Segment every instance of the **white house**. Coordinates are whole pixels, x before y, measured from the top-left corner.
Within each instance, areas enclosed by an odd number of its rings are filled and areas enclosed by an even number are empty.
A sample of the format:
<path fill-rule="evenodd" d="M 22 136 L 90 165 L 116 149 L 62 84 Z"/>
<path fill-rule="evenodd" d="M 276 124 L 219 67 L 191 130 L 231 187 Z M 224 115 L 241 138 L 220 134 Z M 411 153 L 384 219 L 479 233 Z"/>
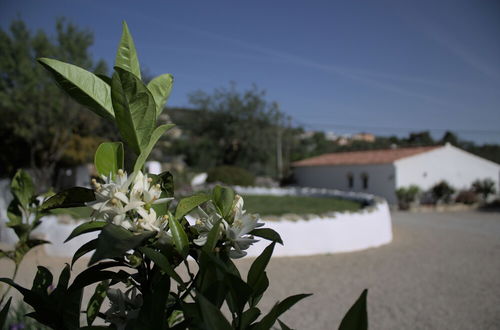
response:
<path fill-rule="evenodd" d="M 329 188 L 365 192 L 384 197 L 389 203 L 393 204 L 397 202 L 395 194 L 396 189 L 414 184 L 425 190 L 442 180 L 446 180 L 449 184 L 457 189 L 469 189 L 474 180 L 489 178 L 495 182 L 496 190 L 500 192 L 500 165 L 467 152 L 448 144 L 441 146 L 419 147 L 335 153 L 327 154 L 302 160 L 292 164 L 297 182 L 301 186 Z"/>

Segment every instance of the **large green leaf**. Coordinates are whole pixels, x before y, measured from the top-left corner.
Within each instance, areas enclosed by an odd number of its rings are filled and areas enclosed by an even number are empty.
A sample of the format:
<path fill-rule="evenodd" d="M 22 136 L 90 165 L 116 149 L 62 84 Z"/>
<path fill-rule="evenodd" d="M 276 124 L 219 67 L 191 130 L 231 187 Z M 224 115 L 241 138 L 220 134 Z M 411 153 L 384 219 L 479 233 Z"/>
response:
<path fill-rule="evenodd" d="M 134 234 L 122 227 L 111 224 L 109 224 L 104 227 L 99 235 L 95 253 L 92 256 L 89 263 L 91 265 L 101 260 L 109 258 L 120 257 L 126 252 L 137 247 L 150 237 L 156 235 L 156 231 L 148 231 Z"/>
<path fill-rule="evenodd" d="M 115 66 L 123 69 L 133 74 L 141 80 L 141 76 L 140 67 L 135 46 L 127 25 L 125 21 L 123 21 L 123 27 L 122 34 L 115 60 Z"/>
<path fill-rule="evenodd" d="M 145 163 L 149 155 L 159 139 L 165 132 L 175 126 L 174 124 L 166 124 L 164 125 L 158 126 L 152 133 L 148 144 L 141 152 L 135 163 L 134 168 L 134 172 L 141 170 Z"/>
<path fill-rule="evenodd" d="M 152 132 L 156 124 L 156 105 L 153 97 L 147 88 L 139 78 L 133 74 L 116 66 L 112 79 L 112 87 L 111 91 L 112 101 L 118 128 L 123 139 L 131 148 L 138 155 L 147 147 L 150 141 Z"/>
<path fill-rule="evenodd" d="M 76 227 L 64 242 L 67 242 L 77 236 L 87 233 L 100 230 L 101 229 L 108 224 L 106 223 L 108 222 L 100 221 L 90 221 L 82 224 Z"/>
<path fill-rule="evenodd" d="M 150 290 L 143 290 L 143 303 L 140 310 L 139 315 L 134 322 L 134 329 L 159 329 L 157 330 L 167 329 L 167 318 L 165 314 L 166 307 L 170 289 L 170 277 L 166 274 L 165 274 L 158 271 L 153 273 L 150 280 Z"/>
<path fill-rule="evenodd" d="M 251 329 L 258 330 L 266 330 L 270 329 L 274 324 L 278 318 L 280 316 L 294 305 L 299 301 L 311 295 L 312 294 L 300 294 L 291 296 L 276 304 L 267 315 L 263 317 L 261 321 L 256 326 Z"/>
<path fill-rule="evenodd" d="M 212 200 L 219 210 L 224 218 L 226 218 L 230 212 L 231 212 L 235 195 L 233 189 L 227 187 L 223 187 L 219 185 L 216 185 L 213 190 L 212 196 Z"/>
<path fill-rule="evenodd" d="M 14 176 L 11 183 L 11 190 L 13 194 L 18 200 L 24 208 L 28 207 L 31 200 L 35 193 L 35 190 L 33 182 L 29 174 L 22 170 L 18 170 Z"/>
<path fill-rule="evenodd" d="M 118 170 L 124 168 L 124 155 L 123 144 L 120 142 L 107 142 L 100 144 L 95 153 L 94 162 L 97 172 L 102 175 L 108 176 L 111 174 L 117 174 Z"/>
<path fill-rule="evenodd" d="M 110 281 L 106 280 L 97 285 L 96 289 L 95 289 L 94 293 L 88 302 L 86 315 L 87 319 L 87 325 L 91 326 L 98 314 L 102 304 L 106 296 L 106 292 L 109 286 L 109 282 Z"/>
<path fill-rule="evenodd" d="M 41 210 L 46 211 L 57 208 L 69 208 L 76 207 L 85 206 L 87 202 L 95 201 L 94 191 L 91 189 L 80 187 L 72 187 L 61 192 L 51 197 L 47 200 L 41 205 Z"/>
<path fill-rule="evenodd" d="M 44 296 L 48 296 L 48 290 L 49 286 L 53 284 L 53 276 L 50 271 L 46 268 L 42 266 L 38 266 L 38 270 L 33 281 L 32 287 L 31 291 L 40 295 Z"/>
<path fill-rule="evenodd" d="M 44 58 L 37 59 L 53 76 L 58 85 L 75 100 L 81 104 L 88 107 L 94 112 L 100 116 L 113 121 L 114 113 L 111 98 L 111 93 L 110 86 L 104 81 L 96 75 L 77 66 L 52 59 Z"/>
<path fill-rule="evenodd" d="M 80 247 L 75 253 L 73 257 L 71 262 L 71 266 L 73 266 L 76 261 L 83 256 L 88 253 L 96 249 L 97 245 L 97 239 L 94 239 L 89 241 Z"/>
<path fill-rule="evenodd" d="M 252 264 L 248 274 L 247 282 L 251 287 L 255 287 L 255 286 L 264 272 L 268 264 L 273 252 L 275 245 L 275 241 L 268 246 L 264 250 L 255 260 Z"/>
<path fill-rule="evenodd" d="M 367 303 L 367 290 L 365 289 L 357 300 L 354 304 L 348 311 L 341 322 L 338 330 L 364 330 L 368 329 Z"/>
<path fill-rule="evenodd" d="M 156 112 L 157 118 L 161 114 L 171 92 L 173 84 L 173 76 L 170 74 L 164 74 L 155 78 L 149 82 L 147 86 L 153 96 L 155 100 L 156 106 Z"/>
<path fill-rule="evenodd" d="M 178 282 L 181 288 L 185 289 L 185 285 L 181 277 L 176 273 L 174 269 L 169 262 L 168 259 L 159 252 L 147 247 L 140 247 L 139 250 L 143 253 L 150 259 L 164 272 L 174 279 L 174 280 Z"/>
<path fill-rule="evenodd" d="M 282 245 L 283 245 L 283 242 L 280 236 L 277 232 L 272 229 L 268 228 L 257 228 L 250 232 L 251 235 L 257 236 L 271 241 L 276 242 Z"/>
<path fill-rule="evenodd" d="M 206 298 L 201 294 L 197 294 L 197 298 L 201 311 L 203 322 L 207 329 L 225 330 L 225 329 L 229 330 L 233 329 L 227 320 L 219 309 Z"/>
<path fill-rule="evenodd" d="M 198 206 L 210 200 L 210 196 L 206 194 L 197 194 L 192 196 L 184 198 L 180 200 L 175 211 L 175 219 L 179 220 L 180 219 L 191 211 Z"/>
<path fill-rule="evenodd" d="M 184 229 L 180 223 L 175 218 L 169 217 L 169 225 L 172 236 L 176 250 L 183 256 L 181 257 L 186 257 L 189 251 L 189 241 L 186 233 Z"/>

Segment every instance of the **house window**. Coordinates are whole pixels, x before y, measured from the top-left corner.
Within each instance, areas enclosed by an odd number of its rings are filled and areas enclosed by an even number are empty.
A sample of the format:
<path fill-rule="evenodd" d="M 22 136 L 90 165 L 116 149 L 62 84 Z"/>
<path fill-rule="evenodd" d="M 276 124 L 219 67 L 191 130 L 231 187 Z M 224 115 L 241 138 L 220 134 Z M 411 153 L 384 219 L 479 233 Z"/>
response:
<path fill-rule="evenodd" d="M 354 177 L 350 172 L 347 176 L 348 186 L 349 189 L 352 189 L 354 185 Z"/>
<path fill-rule="evenodd" d="M 368 178 L 369 180 L 368 174 L 364 173 L 361 175 L 362 185 L 364 190 L 368 189 Z"/>

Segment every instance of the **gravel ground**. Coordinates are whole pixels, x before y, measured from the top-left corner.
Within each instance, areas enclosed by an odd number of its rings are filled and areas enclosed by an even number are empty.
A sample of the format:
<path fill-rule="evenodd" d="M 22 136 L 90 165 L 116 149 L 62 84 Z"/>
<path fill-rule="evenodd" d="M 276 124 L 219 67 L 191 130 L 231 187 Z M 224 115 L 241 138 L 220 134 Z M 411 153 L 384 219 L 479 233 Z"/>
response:
<path fill-rule="evenodd" d="M 336 329 L 343 315 L 357 298 L 364 288 L 368 288 L 368 308 L 370 329 L 500 329 L 500 213 L 456 212 L 452 213 L 393 213 L 394 242 L 383 247 L 352 253 L 303 257 L 285 257 L 272 259 L 268 269 L 271 286 L 261 303 L 262 310 L 268 311 L 276 301 L 294 293 L 314 293 L 283 315 L 282 320 L 297 329 Z M 64 259 L 48 258 L 36 250 L 22 266 L 18 277 L 18 282 L 28 285 L 32 280 L 36 264 L 48 265 L 51 270 L 58 272 Z M 8 276 L 12 269 L 7 261 L 0 261 L 0 276 Z M 242 271 L 247 272 L 253 259 L 245 259 L 237 262 Z M 82 270 L 83 262 L 75 267 Z"/>

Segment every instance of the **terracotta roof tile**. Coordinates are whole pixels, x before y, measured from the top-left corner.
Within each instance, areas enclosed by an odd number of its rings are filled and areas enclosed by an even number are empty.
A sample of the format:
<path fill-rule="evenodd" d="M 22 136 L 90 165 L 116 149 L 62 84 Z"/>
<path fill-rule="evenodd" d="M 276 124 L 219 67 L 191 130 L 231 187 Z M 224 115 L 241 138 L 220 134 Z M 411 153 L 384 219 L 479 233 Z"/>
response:
<path fill-rule="evenodd" d="M 318 156 L 302 160 L 292 163 L 292 166 L 298 167 L 305 166 L 343 165 L 362 164 L 380 164 L 391 163 L 397 160 L 443 147 L 441 146 L 428 146 L 426 147 L 417 147 L 390 149 L 378 150 L 358 151 L 334 153 L 325 154 Z"/>

